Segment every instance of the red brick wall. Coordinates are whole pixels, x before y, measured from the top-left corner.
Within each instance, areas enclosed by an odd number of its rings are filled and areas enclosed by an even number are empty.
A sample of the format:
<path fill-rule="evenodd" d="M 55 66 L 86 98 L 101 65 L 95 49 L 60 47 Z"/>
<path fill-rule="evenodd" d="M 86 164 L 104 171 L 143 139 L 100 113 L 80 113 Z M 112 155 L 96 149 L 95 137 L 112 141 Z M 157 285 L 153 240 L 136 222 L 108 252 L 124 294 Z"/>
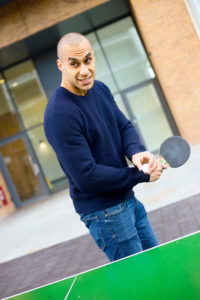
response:
<path fill-rule="evenodd" d="M 138 25 L 139 29 L 147 50 L 150 54 L 149 57 L 157 74 L 159 80 L 176 123 L 181 135 L 194 144 L 200 144 L 200 53 L 200 40 L 197 35 L 189 14 L 186 8 L 183 0 L 130 0 L 134 17 Z"/>

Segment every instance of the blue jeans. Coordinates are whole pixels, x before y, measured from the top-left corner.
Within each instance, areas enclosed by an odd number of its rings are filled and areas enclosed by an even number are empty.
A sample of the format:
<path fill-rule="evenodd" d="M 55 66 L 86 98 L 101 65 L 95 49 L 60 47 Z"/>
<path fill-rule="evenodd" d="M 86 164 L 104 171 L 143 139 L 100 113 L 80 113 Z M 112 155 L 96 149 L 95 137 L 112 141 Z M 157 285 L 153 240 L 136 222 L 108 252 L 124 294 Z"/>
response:
<path fill-rule="evenodd" d="M 127 256 L 150 248 L 158 245 L 158 242 L 148 219 L 146 211 L 142 203 L 134 197 L 134 198 L 121 203 L 109 208 L 91 213 L 85 214 L 80 214 L 81 219 L 89 230 L 99 248 L 103 250 L 111 262 Z"/>

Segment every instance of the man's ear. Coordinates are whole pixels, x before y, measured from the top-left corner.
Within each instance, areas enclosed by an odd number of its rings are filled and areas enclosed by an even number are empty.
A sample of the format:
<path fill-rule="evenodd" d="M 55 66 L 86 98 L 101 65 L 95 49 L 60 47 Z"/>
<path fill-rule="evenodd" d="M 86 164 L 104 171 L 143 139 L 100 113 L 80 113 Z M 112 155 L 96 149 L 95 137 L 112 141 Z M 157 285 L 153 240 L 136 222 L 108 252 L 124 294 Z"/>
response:
<path fill-rule="evenodd" d="M 57 59 L 57 65 L 58 69 L 62 72 L 63 70 L 62 63 L 60 59 Z"/>

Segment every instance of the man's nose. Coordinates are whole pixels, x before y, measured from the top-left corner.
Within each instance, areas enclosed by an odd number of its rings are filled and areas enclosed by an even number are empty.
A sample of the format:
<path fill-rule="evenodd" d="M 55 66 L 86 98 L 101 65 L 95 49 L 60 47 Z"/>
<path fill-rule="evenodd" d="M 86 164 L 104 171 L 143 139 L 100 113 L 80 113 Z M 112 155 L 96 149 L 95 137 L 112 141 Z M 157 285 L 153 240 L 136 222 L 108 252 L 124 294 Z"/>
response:
<path fill-rule="evenodd" d="M 81 76 L 85 76 L 88 75 L 88 69 L 86 65 L 84 64 L 82 64 L 80 68 L 80 74 Z"/>

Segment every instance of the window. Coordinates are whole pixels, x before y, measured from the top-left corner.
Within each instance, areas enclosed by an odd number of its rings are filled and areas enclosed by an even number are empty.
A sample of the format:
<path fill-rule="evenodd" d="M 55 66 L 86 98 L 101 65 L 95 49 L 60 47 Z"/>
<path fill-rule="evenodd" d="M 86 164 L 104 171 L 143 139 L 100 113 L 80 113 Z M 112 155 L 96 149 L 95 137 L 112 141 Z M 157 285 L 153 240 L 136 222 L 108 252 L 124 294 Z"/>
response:
<path fill-rule="evenodd" d="M 47 99 L 34 65 L 31 59 L 18 64 L 4 71 L 5 79 L 0 76 L 0 139 L 10 138 L 15 140 L 16 134 L 21 132 L 22 139 L 17 142 L 4 141 L 4 145 L 1 149 L 10 172 L 21 201 L 27 200 L 40 194 L 42 190 L 37 174 L 35 175 L 31 168 L 35 166 L 30 159 L 29 150 L 24 143 L 23 137 L 28 136 L 29 143 L 31 142 L 42 171 L 45 180 L 50 190 L 55 191 L 68 186 L 66 178 L 62 170 L 50 145 L 47 143 L 43 129 L 43 124 L 44 111 L 47 104 Z M 27 165 L 27 172 L 30 171 L 26 177 L 27 184 L 24 182 L 24 189 L 16 174 L 21 174 Z M 34 190 L 28 189 L 28 185 L 33 186 L 34 181 Z M 15 160 L 11 158 L 13 154 L 16 150 Z M 22 190 L 26 191 L 26 196 L 20 188 L 20 184 L 22 186 Z M 6 151 L 11 154 L 6 156 Z M 23 157 L 24 157 L 25 162 L 22 163 Z"/>
<path fill-rule="evenodd" d="M 156 80 L 156 76 L 148 58 L 136 29 L 130 16 L 123 19 L 103 27 L 95 32 L 88 34 L 87 36 L 91 43 L 94 50 L 96 61 L 96 79 L 104 82 L 110 89 L 120 109 L 135 126 L 140 136 L 142 141 L 150 151 L 157 151 L 162 141 L 173 134 L 172 130 L 160 100 L 160 92 L 157 87 Z"/>
<path fill-rule="evenodd" d="M 22 130 L 18 115 L 14 106 L 11 100 L 11 98 L 7 88 L 5 79 L 0 75 L 0 139 L 3 139 L 11 136 L 15 134 L 20 132 Z"/>
<path fill-rule="evenodd" d="M 9 87 L 17 106 L 19 111 L 25 127 L 28 128 L 32 127 L 43 122 L 43 118 L 44 112 L 47 102 L 46 96 L 44 93 L 34 66 L 31 60 L 28 60 L 9 69 L 4 72 Z"/>

